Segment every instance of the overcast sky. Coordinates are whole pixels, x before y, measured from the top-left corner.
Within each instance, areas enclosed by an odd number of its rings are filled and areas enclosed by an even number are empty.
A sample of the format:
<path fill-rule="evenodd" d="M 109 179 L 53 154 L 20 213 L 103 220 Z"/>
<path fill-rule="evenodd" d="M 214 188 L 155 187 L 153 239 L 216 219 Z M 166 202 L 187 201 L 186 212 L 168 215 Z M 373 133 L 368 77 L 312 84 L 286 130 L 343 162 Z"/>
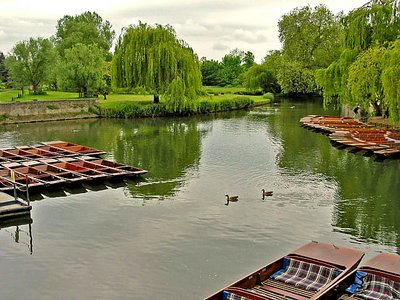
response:
<path fill-rule="evenodd" d="M 151 24 L 171 24 L 176 31 L 179 38 L 185 40 L 194 50 L 200 58 L 204 56 L 210 59 L 220 60 L 226 54 L 235 48 L 245 51 L 250 51 L 254 53 L 259 63 L 269 50 L 281 49 L 281 45 L 279 41 L 277 24 L 281 16 L 296 8 L 309 4 L 313 7 L 323 3 L 334 13 L 342 11 L 347 12 L 368 2 L 367 0 L 312 0 L 306 1 L 292 0 L 165 0 L 74 0 L 0 0 L 0 51 L 7 54 L 17 42 L 32 37 L 49 37 L 54 34 L 57 21 L 65 15 L 76 15 L 88 11 L 97 12 L 103 19 L 110 21 L 118 37 L 122 28 L 132 24 L 137 24 L 139 20 Z"/>

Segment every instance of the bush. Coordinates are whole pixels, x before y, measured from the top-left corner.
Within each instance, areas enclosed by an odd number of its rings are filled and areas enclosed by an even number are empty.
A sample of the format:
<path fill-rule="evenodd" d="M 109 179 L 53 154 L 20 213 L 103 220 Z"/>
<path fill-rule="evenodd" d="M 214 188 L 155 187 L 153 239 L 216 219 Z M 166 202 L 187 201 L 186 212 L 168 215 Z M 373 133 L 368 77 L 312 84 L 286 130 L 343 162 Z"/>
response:
<path fill-rule="evenodd" d="M 272 101 L 274 100 L 274 94 L 269 92 L 267 93 L 266 93 L 262 96 L 264 99 L 268 99 Z"/>

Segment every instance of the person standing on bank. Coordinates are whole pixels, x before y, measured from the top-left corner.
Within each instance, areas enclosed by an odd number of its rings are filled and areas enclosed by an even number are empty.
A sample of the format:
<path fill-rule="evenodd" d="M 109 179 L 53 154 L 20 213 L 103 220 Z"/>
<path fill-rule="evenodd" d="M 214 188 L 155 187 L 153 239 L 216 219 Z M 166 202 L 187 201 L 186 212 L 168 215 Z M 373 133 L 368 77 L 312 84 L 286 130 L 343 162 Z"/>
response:
<path fill-rule="evenodd" d="M 357 105 L 353 110 L 354 116 L 352 117 L 356 118 L 359 118 L 360 111 L 360 107 L 358 103 Z"/>

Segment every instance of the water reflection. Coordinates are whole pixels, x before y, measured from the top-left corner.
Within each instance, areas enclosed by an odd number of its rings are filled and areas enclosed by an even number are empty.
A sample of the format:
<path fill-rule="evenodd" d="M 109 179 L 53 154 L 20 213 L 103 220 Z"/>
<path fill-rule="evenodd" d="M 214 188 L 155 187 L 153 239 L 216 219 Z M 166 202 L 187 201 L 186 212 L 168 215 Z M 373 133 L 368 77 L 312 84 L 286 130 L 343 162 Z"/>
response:
<path fill-rule="evenodd" d="M 30 213 L 21 217 L 11 218 L 4 220 L 0 220 L 0 230 L 4 230 L 5 232 L 9 233 L 12 239 L 15 243 L 20 244 L 26 246 L 30 255 L 34 254 L 33 253 L 33 245 L 32 224 L 33 220 L 32 219 Z"/>
<path fill-rule="evenodd" d="M 279 111 L 281 115 L 268 118 L 268 123 L 272 128 L 271 133 L 280 137 L 283 150 L 280 154 L 278 161 L 280 167 L 293 173 L 314 174 L 320 177 L 325 177 L 337 186 L 332 224 L 337 231 L 348 233 L 361 240 L 394 246 L 398 247 L 396 252 L 400 252 L 400 219 L 398 215 L 400 208 L 400 179 L 398 175 L 400 166 L 400 160 L 388 160 L 381 162 L 375 161 L 371 158 L 355 154 L 339 148 L 333 147 L 327 136 L 306 129 L 297 124 L 300 118 L 310 113 L 319 114 L 317 113 L 336 115 L 335 111 L 320 111 L 309 106 L 309 102 L 303 103 L 296 103 L 296 109 L 292 110 L 288 109 L 290 102 L 284 103 Z"/>
<path fill-rule="evenodd" d="M 29 144 L 44 140 L 66 140 L 104 150 L 108 153 L 106 158 L 145 169 L 149 171 L 142 179 L 105 183 L 106 187 L 84 188 L 84 193 L 45 194 L 43 201 L 34 201 L 35 233 L 35 254 L 33 259 L 19 251 L 10 233 L 1 233 L 0 266 L 5 273 L 0 284 L 3 298 L 20 299 L 28 296 L 24 291 L 32 293 L 34 298 L 52 299 L 56 297 L 71 298 L 122 299 L 131 296 L 136 299 L 152 299 L 162 289 L 164 299 L 177 299 L 184 294 L 200 299 L 269 261 L 311 239 L 359 248 L 371 254 L 383 250 L 392 252 L 399 251 L 399 195 L 398 161 L 376 162 L 369 158 L 332 147 L 327 137 L 302 128 L 298 120 L 308 114 L 336 114 L 336 111 L 324 111 L 320 101 L 307 100 L 294 102 L 289 99 L 275 105 L 260 107 L 252 110 L 189 118 L 137 120 L 85 120 L 66 122 L 22 125 L 0 129 L 0 143 L 5 146 Z M 20 279 L 21 274 L 36 274 L 23 278 L 26 289 L 11 290 L 13 283 Z M 240 201 L 227 207 L 225 194 L 240 195 Z M 273 196 L 261 201 L 261 188 L 273 191 Z M 27 235 L 19 231 L 19 241 Z M 21 230 L 27 231 L 26 225 L 20 225 Z"/>

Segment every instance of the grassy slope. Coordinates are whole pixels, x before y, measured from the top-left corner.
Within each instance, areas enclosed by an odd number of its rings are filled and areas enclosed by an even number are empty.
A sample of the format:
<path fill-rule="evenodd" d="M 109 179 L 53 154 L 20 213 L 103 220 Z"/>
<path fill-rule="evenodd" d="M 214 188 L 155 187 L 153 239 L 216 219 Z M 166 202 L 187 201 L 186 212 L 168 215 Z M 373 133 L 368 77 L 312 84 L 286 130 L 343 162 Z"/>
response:
<path fill-rule="evenodd" d="M 48 91 L 46 95 L 29 95 L 26 91 L 22 98 L 17 98 L 17 95 L 21 92 L 18 90 L 0 91 L 0 102 L 11 102 L 13 96 L 15 101 L 30 101 L 34 99 L 39 100 L 51 100 L 74 99 L 78 99 L 78 93 L 70 92 Z M 260 96 L 243 96 L 234 94 L 235 92 L 244 91 L 244 88 L 236 87 L 211 87 L 207 86 L 203 88 L 207 91 L 208 95 L 202 97 L 198 100 L 218 101 L 229 100 L 238 97 L 247 97 L 253 99 L 256 104 L 266 103 L 270 102 Z M 123 104 L 134 101 L 143 104 L 151 104 L 153 100 L 153 95 L 143 95 L 121 94 L 112 94 L 112 93 L 107 96 L 107 100 L 103 100 L 103 96 L 99 94 L 99 101 L 101 106 L 106 108 L 108 107 L 112 107 L 119 103 Z"/>

